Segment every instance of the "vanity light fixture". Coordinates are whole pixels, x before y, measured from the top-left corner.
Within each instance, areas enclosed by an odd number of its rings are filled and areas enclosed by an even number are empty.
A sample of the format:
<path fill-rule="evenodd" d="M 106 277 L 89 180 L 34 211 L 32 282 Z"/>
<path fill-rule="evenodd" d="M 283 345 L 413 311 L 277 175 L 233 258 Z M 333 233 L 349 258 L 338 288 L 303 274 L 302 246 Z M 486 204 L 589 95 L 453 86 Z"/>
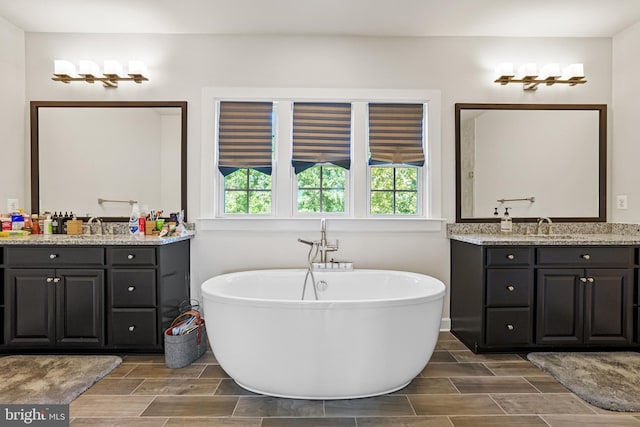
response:
<path fill-rule="evenodd" d="M 572 86 L 586 83 L 583 64 L 574 64 L 568 65 L 561 73 L 559 64 L 555 63 L 545 65 L 538 70 L 536 63 L 527 63 L 520 66 L 516 74 L 513 64 L 509 63 L 502 63 L 496 69 L 496 79 L 494 82 L 502 85 L 506 85 L 510 83 L 523 83 L 523 90 L 532 91 L 536 91 L 539 85 L 544 84 L 548 86 L 556 84 L 568 84 Z"/>
<path fill-rule="evenodd" d="M 67 84 L 73 81 L 84 81 L 92 84 L 98 81 L 102 82 L 104 87 L 111 88 L 116 88 L 119 81 L 132 81 L 139 84 L 149 80 L 147 76 L 148 72 L 144 63 L 140 61 L 129 61 L 128 66 L 128 73 L 124 73 L 122 64 L 117 61 L 111 60 L 104 61 L 103 71 L 101 74 L 98 64 L 92 61 L 86 60 L 79 61 L 77 74 L 75 65 L 67 60 L 54 60 L 54 72 L 52 80 L 62 82 Z"/>

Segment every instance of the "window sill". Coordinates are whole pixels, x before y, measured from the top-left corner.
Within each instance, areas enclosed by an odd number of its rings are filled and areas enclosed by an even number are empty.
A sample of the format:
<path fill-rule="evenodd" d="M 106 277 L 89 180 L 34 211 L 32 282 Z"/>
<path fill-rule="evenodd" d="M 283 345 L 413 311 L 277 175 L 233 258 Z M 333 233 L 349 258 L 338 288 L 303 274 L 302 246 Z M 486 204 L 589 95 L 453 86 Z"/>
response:
<path fill-rule="evenodd" d="M 443 225 L 447 220 L 443 218 L 336 218 L 327 217 L 326 221 L 328 230 L 339 232 L 439 232 L 443 230 Z M 197 231 L 263 231 L 267 232 L 280 231 L 299 232 L 316 231 L 320 229 L 320 218 L 260 218 L 252 217 L 250 218 L 197 218 Z"/>

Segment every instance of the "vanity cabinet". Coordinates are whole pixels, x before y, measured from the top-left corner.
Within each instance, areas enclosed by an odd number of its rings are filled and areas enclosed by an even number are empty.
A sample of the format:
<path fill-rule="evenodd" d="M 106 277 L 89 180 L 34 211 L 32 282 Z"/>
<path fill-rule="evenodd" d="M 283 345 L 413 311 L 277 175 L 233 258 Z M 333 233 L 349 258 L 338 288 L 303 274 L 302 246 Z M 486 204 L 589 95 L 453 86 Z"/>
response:
<path fill-rule="evenodd" d="M 49 346 L 95 347 L 104 345 L 104 270 L 76 269 L 8 269 L 7 274 L 7 299 L 13 309 L 9 311 L 7 345 L 18 346 L 42 345 Z"/>
<path fill-rule="evenodd" d="M 189 240 L 182 240 L 174 243 L 155 245 L 113 245 L 97 246 L 27 245 L 0 247 L 4 271 L 0 278 L 2 286 L 3 338 L 0 344 L 0 352 L 32 350 L 68 350 L 134 351 L 157 352 L 163 349 L 163 332 L 178 314 L 180 305 L 189 300 Z"/>
<path fill-rule="evenodd" d="M 552 348 L 591 348 L 607 346 L 628 347 L 633 345 L 634 299 L 634 252 L 634 247 L 604 247 L 500 246 L 480 245 L 451 240 L 451 331 L 473 351 L 507 351 Z"/>

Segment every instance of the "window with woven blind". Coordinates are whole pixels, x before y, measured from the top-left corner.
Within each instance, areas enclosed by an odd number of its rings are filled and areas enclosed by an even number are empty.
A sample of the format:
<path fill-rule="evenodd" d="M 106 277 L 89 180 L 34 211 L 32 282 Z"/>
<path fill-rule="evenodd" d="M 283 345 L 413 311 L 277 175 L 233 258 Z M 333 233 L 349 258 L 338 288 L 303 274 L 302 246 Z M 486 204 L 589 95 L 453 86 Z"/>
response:
<path fill-rule="evenodd" d="M 253 169 L 270 175 L 272 170 L 273 112 L 273 102 L 234 102 L 222 101 L 219 108 L 218 145 L 218 165 L 221 173 L 226 176 L 239 169 Z"/>
<path fill-rule="evenodd" d="M 272 183 L 273 131 L 273 102 L 235 102 L 221 101 L 219 107 L 218 142 L 218 168 L 224 177 L 224 214 L 248 214 L 263 215 L 272 213 Z"/>
<path fill-rule="evenodd" d="M 351 103 L 309 103 L 294 102 L 293 107 L 293 137 L 292 164 L 297 174 L 317 164 L 330 163 L 349 170 L 351 155 Z"/>
<path fill-rule="evenodd" d="M 369 147 L 370 155 L 369 164 L 401 164 L 417 166 L 423 166 L 425 159 L 423 145 L 424 123 L 424 109 L 423 104 L 376 103 L 369 103 Z"/>

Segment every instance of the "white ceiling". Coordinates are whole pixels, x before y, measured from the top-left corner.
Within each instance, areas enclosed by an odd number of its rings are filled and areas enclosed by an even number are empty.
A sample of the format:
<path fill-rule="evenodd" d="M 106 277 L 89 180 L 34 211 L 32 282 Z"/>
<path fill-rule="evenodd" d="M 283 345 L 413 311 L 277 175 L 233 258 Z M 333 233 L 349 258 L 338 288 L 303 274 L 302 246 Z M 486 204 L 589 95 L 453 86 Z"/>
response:
<path fill-rule="evenodd" d="M 28 32 L 149 33 L 271 34 L 350 35 L 383 36 L 495 36 L 534 37 L 610 37 L 640 20 L 640 0 L 0 0 L 0 16 Z"/>

